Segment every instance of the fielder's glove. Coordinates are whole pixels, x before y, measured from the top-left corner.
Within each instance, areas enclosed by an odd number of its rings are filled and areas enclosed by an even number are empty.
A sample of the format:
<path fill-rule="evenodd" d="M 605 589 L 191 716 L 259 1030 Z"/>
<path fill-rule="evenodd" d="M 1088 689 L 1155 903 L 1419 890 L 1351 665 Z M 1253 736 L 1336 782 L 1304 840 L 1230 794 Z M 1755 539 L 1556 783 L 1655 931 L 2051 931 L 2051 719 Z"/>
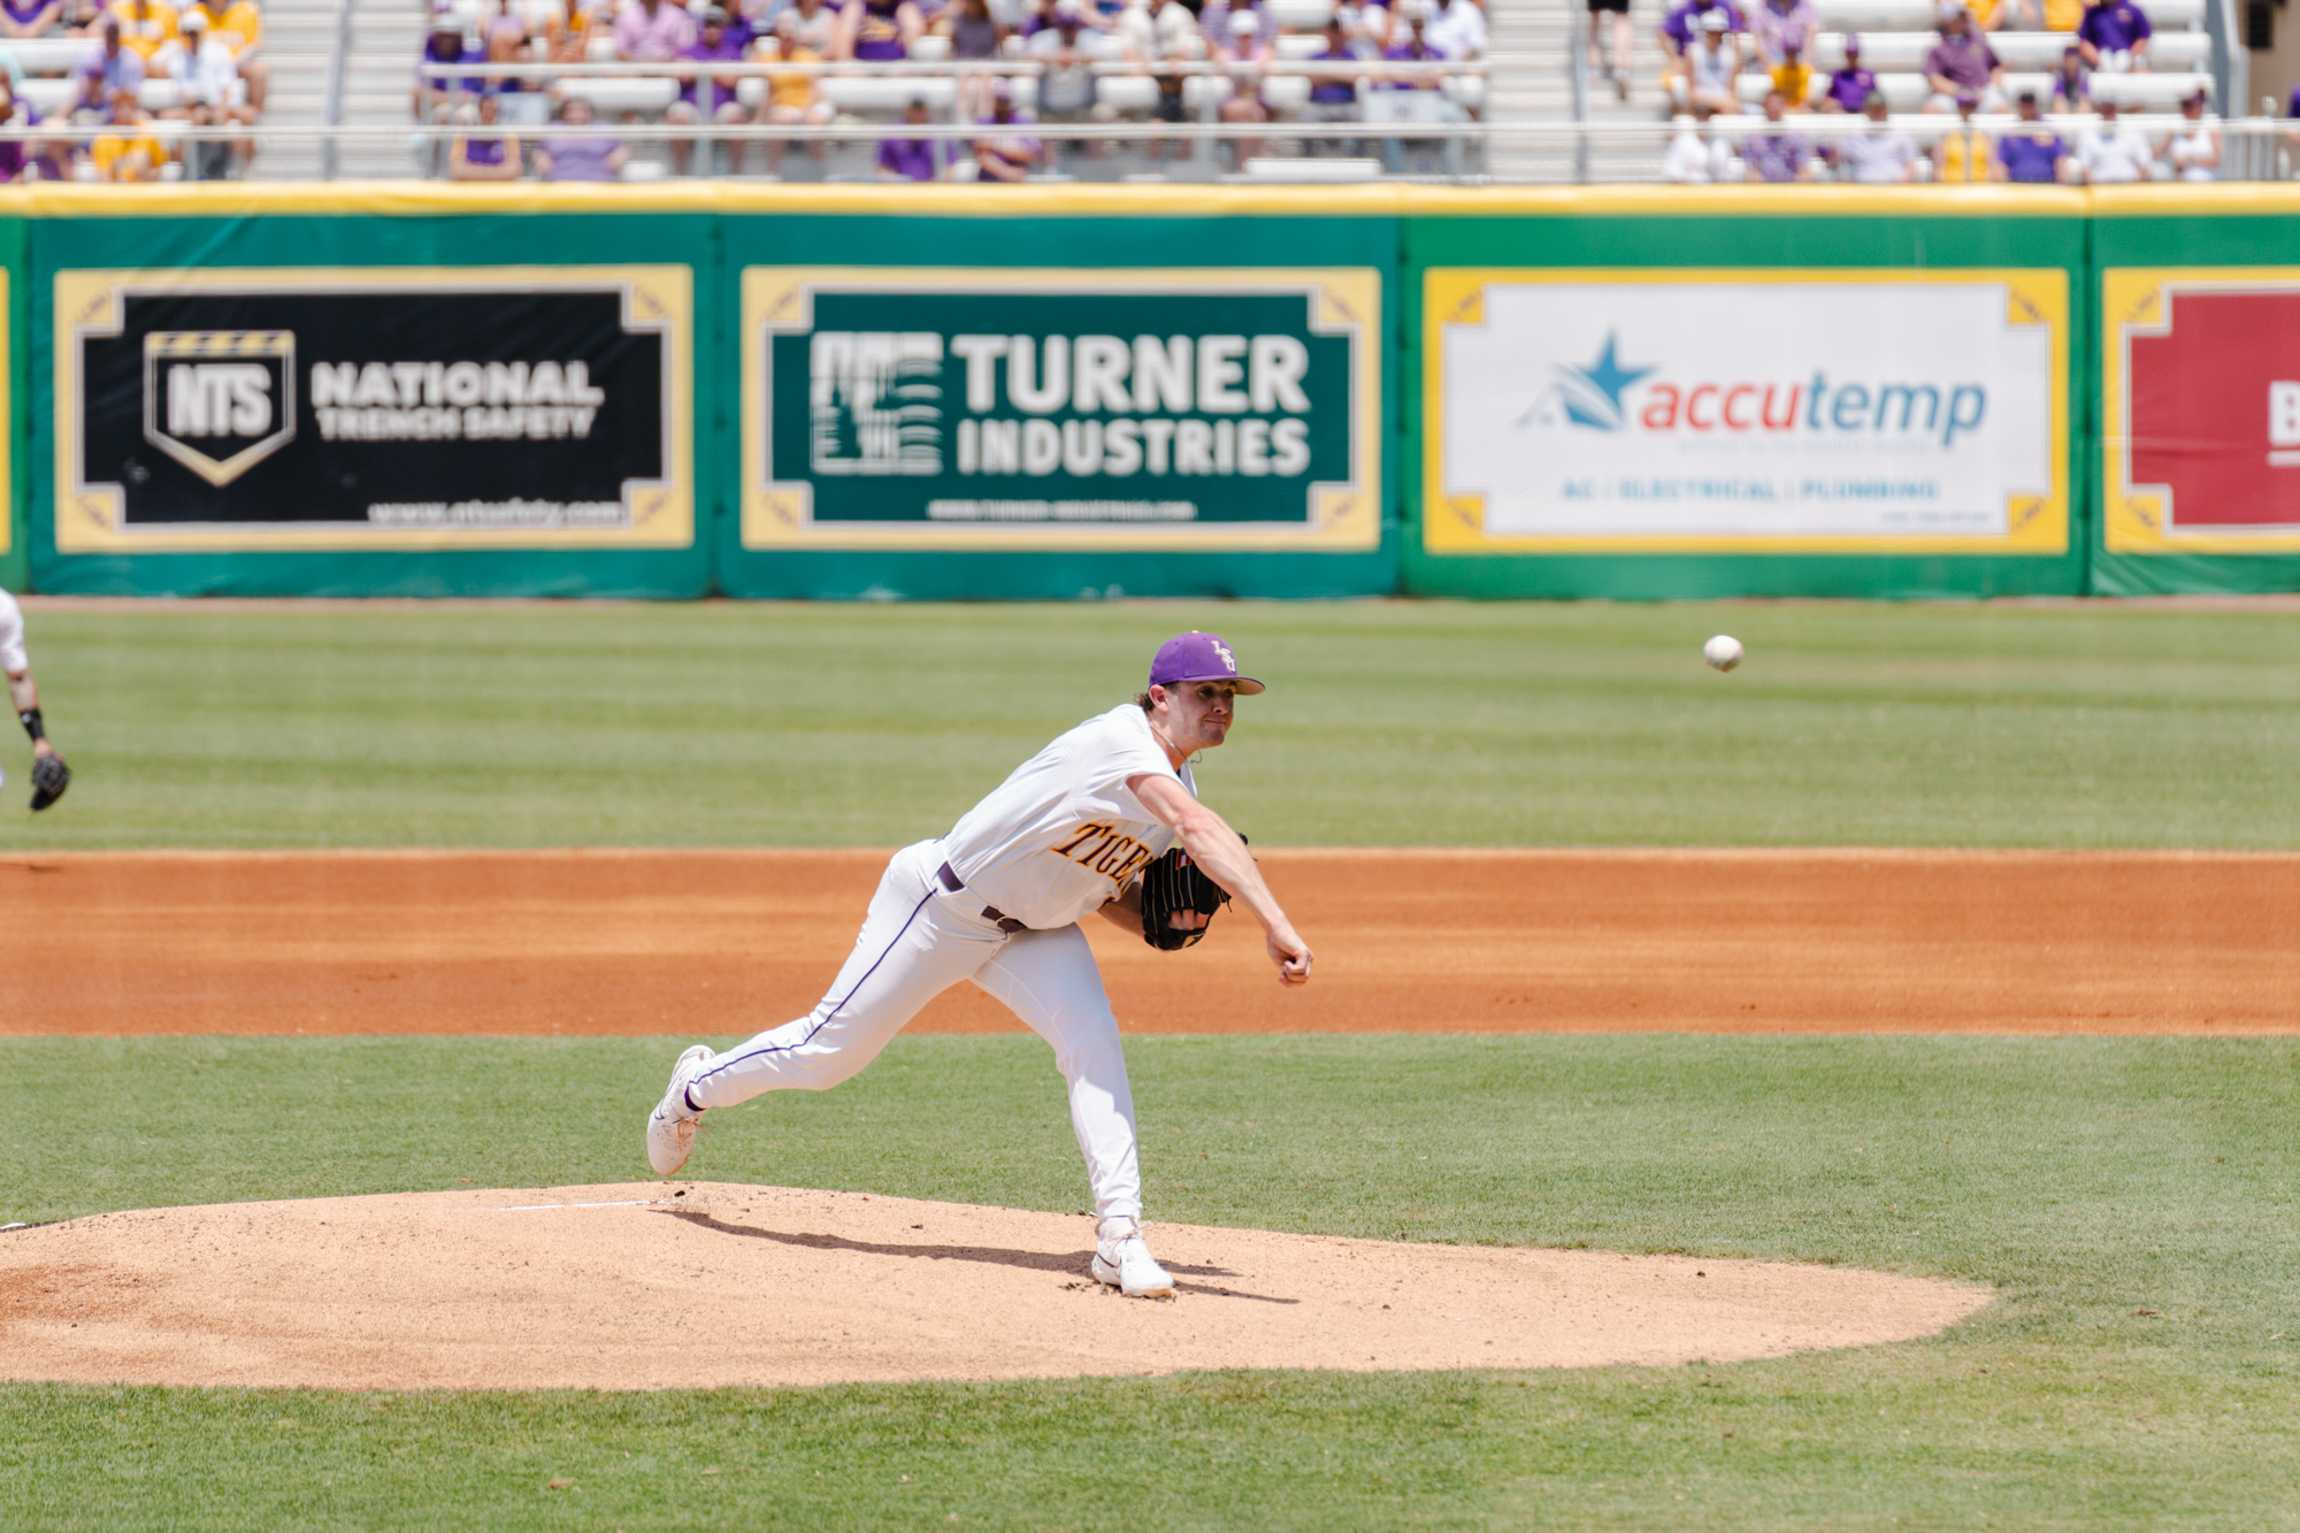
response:
<path fill-rule="evenodd" d="M 1174 928 L 1171 917 L 1182 911 L 1196 911 L 1210 920 L 1231 896 L 1203 872 L 1178 845 L 1150 862 L 1143 872 L 1140 902 L 1145 942 L 1161 951 L 1175 951 L 1195 944 L 1203 937 L 1205 928 L 1182 930 Z"/>
<path fill-rule="evenodd" d="M 32 769 L 33 794 L 29 806 L 31 811 L 38 812 L 48 808 L 63 796 L 71 780 L 70 769 L 60 755 L 50 754 L 36 757 Z"/>

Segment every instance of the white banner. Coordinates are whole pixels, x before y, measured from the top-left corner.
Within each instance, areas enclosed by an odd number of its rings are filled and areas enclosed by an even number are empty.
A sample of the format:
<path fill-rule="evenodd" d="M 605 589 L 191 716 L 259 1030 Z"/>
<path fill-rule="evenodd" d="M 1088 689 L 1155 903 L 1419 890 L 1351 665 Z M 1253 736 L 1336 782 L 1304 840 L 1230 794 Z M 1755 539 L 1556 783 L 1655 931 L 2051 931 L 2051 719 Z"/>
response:
<path fill-rule="evenodd" d="M 1558 274 L 1432 273 L 1433 278 L 1479 278 L 1474 301 L 1437 306 L 1440 356 L 1433 438 L 1442 455 L 1435 478 L 1441 504 L 1481 508 L 1484 539 L 1623 539 L 1626 546 L 1694 539 L 1805 540 L 2006 540 L 2063 497 L 2056 399 L 2062 324 L 2015 297 L 2012 273 L 1942 281 L 1850 280 L 1841 273 L 1658 274 L 1631 280 L 1550 280 Z"/>

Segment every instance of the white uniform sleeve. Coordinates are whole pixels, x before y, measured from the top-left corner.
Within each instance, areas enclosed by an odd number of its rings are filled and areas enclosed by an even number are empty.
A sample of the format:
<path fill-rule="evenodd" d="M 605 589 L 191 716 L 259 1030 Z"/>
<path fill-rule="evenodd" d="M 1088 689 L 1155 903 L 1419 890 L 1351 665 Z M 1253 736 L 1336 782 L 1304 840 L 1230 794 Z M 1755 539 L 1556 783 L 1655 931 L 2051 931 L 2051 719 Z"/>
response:
<path fill-rule="evenodd" d="M 29 670 L 29 662 L 24 643 L 24 633 L 20 607 L 7 591 L 0 591 L 0 668 L 12 674 Z"/>

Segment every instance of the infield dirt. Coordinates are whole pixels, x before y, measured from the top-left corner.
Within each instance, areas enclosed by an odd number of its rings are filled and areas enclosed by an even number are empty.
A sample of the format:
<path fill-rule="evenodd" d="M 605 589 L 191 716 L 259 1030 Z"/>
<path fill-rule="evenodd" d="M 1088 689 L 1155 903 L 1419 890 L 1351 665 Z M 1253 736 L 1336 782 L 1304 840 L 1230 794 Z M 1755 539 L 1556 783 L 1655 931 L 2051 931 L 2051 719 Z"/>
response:
<path fill-rule="evenodd" d="M 370 1388 L 645 1388 L 1146 1374 L 1229 1367 L 1371 1370 L 1720 1362 L 1911 1338 L 1952 1325 L 1990 1299 L 1981 1285 L 1798 1264 L 1591 1252 L 1422 1245 L 1164 1224 L 1154 1232 L 1179 1290 L 1173 1302 L 1123 1299 L 1086 1276 L 1094 1226 L 1086 1217 L 775 1187 L 650 1184 L 341 1198 L 118 1212 L 0 1235 L 0 1378 L 161 1384 Z"/>
<path fill-rule="evenodd" d="M 1162 955 L 1104 921 L 1087 923 L 1123 1026 L 1132 1032 L 2015 1031 L 2258 1033 L 2300 1030 L 2300 857 L 2278 855 L 1910 852 L 1503 852 L 1276 850 L 1261 857 L 1269 879 L 1320 956 L 1312 986 L 1285 992 L 1275 983 L 1251 918 L 1233 911 L 1196 950 Z M 0 901 L 40 913 L 37 961 L 0 966 L 0 1034 L 743 1034 L 807 1011 L 848 952 L 885 853 L 783 851 L 93 855 L 0 858 Z M 911 1025 L 945 1032 L 1020 1028 L 985 995 L 960 985 Z"/>

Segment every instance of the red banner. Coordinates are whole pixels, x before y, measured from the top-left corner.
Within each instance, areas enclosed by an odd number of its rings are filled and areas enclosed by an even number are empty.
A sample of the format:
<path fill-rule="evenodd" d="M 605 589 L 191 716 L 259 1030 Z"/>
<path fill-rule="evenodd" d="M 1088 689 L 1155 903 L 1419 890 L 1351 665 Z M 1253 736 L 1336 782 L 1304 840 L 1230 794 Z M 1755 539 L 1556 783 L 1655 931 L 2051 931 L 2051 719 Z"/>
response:
<path fill-rule="evenodd" d="M 2182 291 L 2167 283 L 2162 333 L 2129 335 L 2128 485 L 2165 487 L 2169 525 L 2174 530 L 2300 528 L 2300 284 L 2263 289 Z"/>

